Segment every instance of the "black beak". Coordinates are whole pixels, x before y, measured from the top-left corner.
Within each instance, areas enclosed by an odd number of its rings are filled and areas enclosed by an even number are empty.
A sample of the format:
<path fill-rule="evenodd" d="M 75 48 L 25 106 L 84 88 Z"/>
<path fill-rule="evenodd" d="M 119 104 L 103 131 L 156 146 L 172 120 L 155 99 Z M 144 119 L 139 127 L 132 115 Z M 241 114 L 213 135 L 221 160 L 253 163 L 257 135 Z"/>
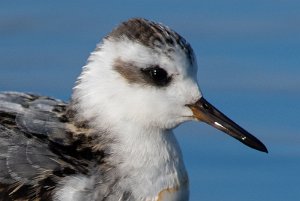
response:
<path fill-rule="evenodd" d="M 244 144 L 254 149 L 264 152 L 268 153 L 268 151 L 265 145 L 259 140 L 244 129 L 238 125 L 226 116 L 207 101 L 202 97 L 197 102 L 193 104 L 187 105 L 193 112 L 195 118 L 208 124 L 224 132 L 238 140 Z"/>

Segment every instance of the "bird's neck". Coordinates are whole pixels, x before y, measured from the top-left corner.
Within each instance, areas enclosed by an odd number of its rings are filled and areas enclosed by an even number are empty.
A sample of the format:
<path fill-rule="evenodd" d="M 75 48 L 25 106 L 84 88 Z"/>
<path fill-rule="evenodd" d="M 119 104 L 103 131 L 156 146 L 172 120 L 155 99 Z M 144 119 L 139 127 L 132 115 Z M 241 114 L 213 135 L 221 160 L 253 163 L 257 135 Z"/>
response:
<path fill-rule="evenodd" d="M 183 162 L 181 151 L 174 135 L 171 130 L 163 130 L 152 128 L 138 127 L 135 125 L 131 125 L 129 121 L 124 124 L 120 123 L 121 127 L 117 128 L 113 131 L 110 132 L 113 133 L 117 143 L 112 144 L 111 147 L 112 155 L 110 160 L 119 162 L 117 170 L 121 176 L 124 175 L 124 179 L 120 181 L 120 186 L 125 189 L 129 187 L 134 196 L 140 199 L 137 200 L 164 200 L 171 192 L 173 200 L 187 200 L 188 194 L 188 177 Z"/>

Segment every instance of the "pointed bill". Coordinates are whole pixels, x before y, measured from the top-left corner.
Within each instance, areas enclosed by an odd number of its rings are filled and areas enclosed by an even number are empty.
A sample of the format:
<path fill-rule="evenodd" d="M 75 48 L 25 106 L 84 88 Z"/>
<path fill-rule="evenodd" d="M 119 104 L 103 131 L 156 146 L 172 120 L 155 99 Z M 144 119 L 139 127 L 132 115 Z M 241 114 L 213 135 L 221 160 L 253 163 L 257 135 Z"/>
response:
<path fill-rule="evenodd" d="M 238 140 L 244 144 L 254 149 L 264 152 L 268 153 L 268 151 L 265 145 L 259 140 L 244 129 L 238 125 L 226 116 L 207 101 L 202 97 L 197 102 L 193 104 L 187 105 L 193 112 L 194 117 L 198 120 L 206 123 L 224 132 Z"/>

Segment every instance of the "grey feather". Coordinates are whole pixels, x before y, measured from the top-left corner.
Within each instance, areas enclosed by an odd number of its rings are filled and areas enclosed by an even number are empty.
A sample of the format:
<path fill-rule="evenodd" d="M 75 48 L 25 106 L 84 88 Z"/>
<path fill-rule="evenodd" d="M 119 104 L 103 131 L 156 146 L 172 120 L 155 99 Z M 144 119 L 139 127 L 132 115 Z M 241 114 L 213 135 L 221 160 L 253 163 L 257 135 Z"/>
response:
<path fill-rule="evenodd" d="M 105 131 L 96 131 L 92 129 L 84 122 L 77 122 L 75 117 L 76 112 L 72 110 L 72 104 L 68 104 L 61 101 L 47 97 L 15 92 L 0 93 L 0 200 L 15 200 L 22 199 L 33 200 L 37 199 L 48 200 L 54 200 L 53 195 L 60 188 L 60 184 L 69 176 L 84 175 L 88 177 L 92 175 L 96 175 L 94 184 L 78 195 L 84 199 L 92 196 L 97 200 L 104 200 L 108 201 L 119 200 L 134 200 L 128 189 L 120 189 L 118 183 L 121 178 L 117 175 L 114 164 L 118 162 L 107 161 L 110 154 L 108 147 L 110 143 L 113 143 L 113 139 L 108 139 Z M 92 136 L 97 132 L 97 139 Z"/>

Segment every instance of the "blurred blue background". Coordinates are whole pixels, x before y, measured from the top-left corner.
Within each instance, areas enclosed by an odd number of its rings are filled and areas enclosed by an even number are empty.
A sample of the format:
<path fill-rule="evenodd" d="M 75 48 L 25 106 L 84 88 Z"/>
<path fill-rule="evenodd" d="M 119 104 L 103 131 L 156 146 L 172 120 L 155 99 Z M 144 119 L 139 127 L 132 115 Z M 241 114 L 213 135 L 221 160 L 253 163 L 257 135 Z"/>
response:
<path fill-rule="evenodd" d="M 118 24 L 131 17 L 143 17 L 164 23 L 185 37 L 191 44 L 197 56 L 199 68 L 198 79 L 205 97 L 219 109 L 259 138 L 267 145 L 270 153 L 266 154 L 250 149 L 232 138 L 204 124 L 190 122 L 180 126 L 175 131 L 181 145 L 190 178 L 191 201 L 205 200 L 222 201 L 293 201 L 300 200 L 300 103 L 300 0 L 256 0 L 182 1 L 178 0 L 164 1 L 155 0 L 149 1 L 134 0 L 124 1 L 30 1 L 0 1 L 0 91 L 10 90 L 32 92 L 51 96 L 65 100 L 69 99 L 72 87 L 88 56 L 98 42 Z"/>

